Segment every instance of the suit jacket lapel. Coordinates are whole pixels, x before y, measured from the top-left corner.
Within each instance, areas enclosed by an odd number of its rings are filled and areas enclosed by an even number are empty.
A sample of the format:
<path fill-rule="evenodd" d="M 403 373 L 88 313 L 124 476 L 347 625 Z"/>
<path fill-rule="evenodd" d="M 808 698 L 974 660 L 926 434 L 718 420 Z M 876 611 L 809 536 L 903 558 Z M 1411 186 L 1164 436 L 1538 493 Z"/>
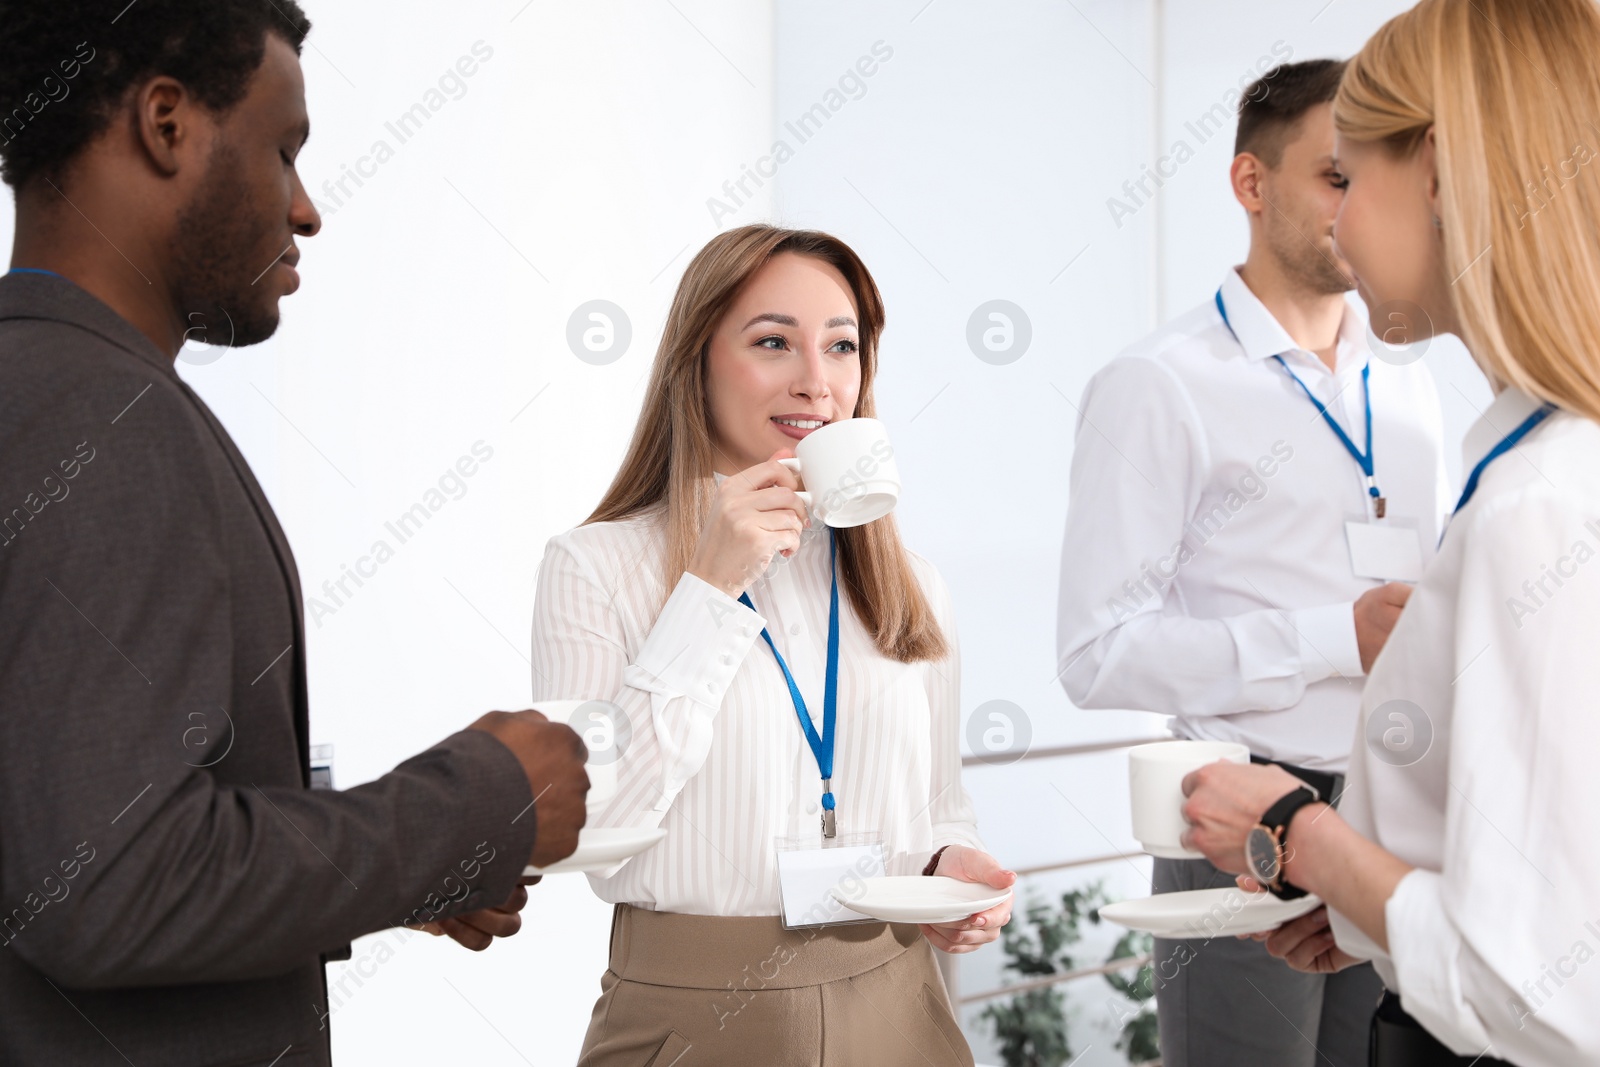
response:
<path fill-rule="evenodd" d="M 308 696 L 304 648 L 305 640 L 302 591 L 292 550 L 271 506 L 247 462 L 226 430 L 210 409 L 190 387 L 180 379 L 179 384 L 201 414 L 235 471 L 268 535 L 293 601 L 293 657 L 295 665 L 295 723 L 305 784 L 309 786 L 309 749 Z"/>

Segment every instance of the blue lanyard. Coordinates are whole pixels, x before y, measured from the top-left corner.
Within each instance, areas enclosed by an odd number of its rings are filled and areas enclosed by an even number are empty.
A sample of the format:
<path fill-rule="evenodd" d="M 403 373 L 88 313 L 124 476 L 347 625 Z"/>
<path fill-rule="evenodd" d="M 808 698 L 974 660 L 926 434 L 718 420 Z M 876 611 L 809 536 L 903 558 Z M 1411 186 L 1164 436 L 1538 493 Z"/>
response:
<path fill-rule="evenodd" d="M 1472 470 L 1453 514 L 1463 509 L 1476 492 L 1481 475 L 1490 463 L 1511 449 L 1555 410 L 1553 405 L 1546 403 L 1530 415 L 1520 424 L 1502 439 Z"/>
<path fill-rule="evenodd" d="M 1283 359 L 1280 353 L 1272 357 L 1280 364 L 1308 398 L 1351 456 L 1355 459 L 1367 480 L 1368 493 L 1375 501 L 1374 507 L 1377 517 L 1382 518 L 1386 509 L 1384 499 L 1375 481 L 1372 438 L 1372 414 L 1370 398 L 1370 360 L 1361 370 L 1365 407 L 1365 452 L 1359 449 L 1322 402 L 1314 395 L 1304 382 Z M 1237 335 L 1231 326 L 1219 287 L 1215 297 L 1215 303 L 1225 325 L 1237 340 Z"/>
<path fill-rule="evenodd" d="M 55 272 L 36 268 L 12 268 L 6 273 L 11 274 L 37 274 L 51 276 L 60 278 L 62 276 Z"/>
<path fill-rule="evenodd" d="M 802 695 L 786 663 L 776 647 L 767 629 L 763 628 L 761 635 L 771 649 L 787 683 L 802 730 L 818 764 L 824 790 L 822 797 L 822 824 L 824 837 L 831 838 L 836 836 L 835 798 L 831 788 L 836 731 L 839 646 L 839 604 L 835 533 L 830 527 L 830 569 L 832 574 L 825 682 L 823 731 L 820 738 L 811 719 Z M 755 611 L 747 592 L 739 597 L 740 602 Z"/>

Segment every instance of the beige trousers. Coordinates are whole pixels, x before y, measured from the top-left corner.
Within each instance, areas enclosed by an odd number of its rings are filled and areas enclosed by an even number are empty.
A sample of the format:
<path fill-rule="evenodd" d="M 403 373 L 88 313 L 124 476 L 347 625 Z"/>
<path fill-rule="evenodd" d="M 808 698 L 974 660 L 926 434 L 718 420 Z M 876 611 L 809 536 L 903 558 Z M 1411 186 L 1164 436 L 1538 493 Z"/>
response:
<path fill-rule="evenodd" d="M 778 917 L 720 917 L 662 913 L 617 904 L 614 912 L 610 957 L 578 1067 L 973 1067 L 973 1058 L 954 1016 L 930 946 L 915 925 L 877 923 L 786 931 Z"/>

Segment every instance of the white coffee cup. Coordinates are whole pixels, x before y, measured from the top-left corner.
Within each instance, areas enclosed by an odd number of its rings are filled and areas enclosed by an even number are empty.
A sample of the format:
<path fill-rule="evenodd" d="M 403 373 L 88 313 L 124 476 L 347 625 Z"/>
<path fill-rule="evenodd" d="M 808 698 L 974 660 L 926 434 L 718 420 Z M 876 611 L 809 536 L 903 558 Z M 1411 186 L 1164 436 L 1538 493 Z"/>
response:
<path fill-rule="evenodd" d="M 1242 743 L 1178 740 L 1140 745 L 1129 750 L 1129 765 L 1133 834 L 1147 853 L 1161 858 L 1176 859 L 1204 858 L 1202 853 L 1183 848 L 1180 843 L 1181 836 L 1190 826 L 1181 812 L 1186 799 L 1182 789 L 1183 779 L 1194 770 L 1219 760 L 1243 764 L 1250 761 L 1250 750 Z"/>
<path fill-rule="evenodd" d="M 586 799 L 586 810 L 592 815 L 599 811 L 617 791 L 617 759 L 619 755 L 619 737 L 624 747 L 626 726 L 619 726 L 619 717 L 625 715 L 617 705 L 602 700 L 552 700 L 535 703 L 532 709 L 543 713 L 550 722 L 564 722 L 575 730 L 583 739 L 589 752 L 584 766 L 591 784 Z"/>
<path fill-rule="evenodd" d="M 873 418 L 853 418 L 830 423 L 811 432 L 795 446 L 796 457 L 778 461 L 801 475 L 806 489 L 798 494 L 810 509 L 825 525 L 838 528 L 862 526 L 891 512 L 897 504 L 901 486 L 896 461 L 883 423 Z"/>

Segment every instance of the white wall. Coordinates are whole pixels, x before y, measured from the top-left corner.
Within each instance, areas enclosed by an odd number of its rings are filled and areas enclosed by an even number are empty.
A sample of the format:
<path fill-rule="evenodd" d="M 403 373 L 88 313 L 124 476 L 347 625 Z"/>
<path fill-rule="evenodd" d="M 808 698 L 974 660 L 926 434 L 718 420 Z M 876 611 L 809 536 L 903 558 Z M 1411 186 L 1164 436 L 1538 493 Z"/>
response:
<path fill-rule="evenodd" d="M 1245 250 L 1245 222 L 1226 185 L 1231 125 L 1119 226 L 1106 205 L 1276 43 L 1298 58 L 1348 54 L 1401 3 L 1389 0 L 979 2 L 975 0 L 833 0 L 431 4 L 405 0 L 382 7 L 312 4 L 316 27 L 304 59 L 314 130 L 301 171 L 328 212 L 322 236 L 305 243 L 304 283 L 273 342 L 179 369 L 218 411 L 257 470 L 294 543 L 307 597 L 314 739 L 337 746 L 340 785 L 366 781 L 488 709 L 526 705 L 528 621 L 544 541 L 583 518 L 613 473 L 632 426 L 668 299 L 689 256 L 719 228 L 759 219 L 832 230 L 860 250 L 887 296 L 880 407 L 895 437 L 907 490 L 899 515 L 909 544 L 941 567 L 957 598 L 967 709 L 1001 699 L 1019 705 L 1034 747 L 1151 734 L 1159 716 L 1075 711 L 1054 680 L 1055 581 L 1077 402 L 1086 379 L 1122 346 L 1207 294 Z M 572 1063 L 604 968 L 609 911 L 571 876 L 535 888 L 524 934 L 478 957 L 431 939 L 382 935 L 360 942 L 333 1021 L 336 1051 L 345 1063 L 426 1063 L 464 1054 L 481 1063 Z M 1121 754 L 975 770 L 968 777 L 991 848 L 1014 866 L 1042 865 L 1129 847 Z M 595 298 L 620 305 L 631 325 L 632 343 L 609 365 L 581 361 L 566 344 L 568 316 Z M 980 360 L 966 338 L 976 308 L 998 298 L 1023 308 L 1033 340 L 1014 363 Z M 408 543 L 384 529 L 480 440 L 494 454 Z M 1487 392 L 1455 344 L 1431 349 L 1454 442 Z M 1074 1039 L 1084 1066 L 1117 1062 L 1098 979 L 1073 988 Z M 479 66 L 404 145 L 387 128 L 481 40 Z M 1117 894 L 1142 893 L 1147 867 L 1135 860 L 1035 880 L 1045 894 L 1103 876 Z M 395 554 L 349 596 L 322 593 L 381 539 Z M 360 187 L 323 191 L 382 140 L 396 151 Z M 977 992 L 1000 982 L 998 949 L 963 958 L 962 988 Z M 838 106 L 805 141 L 785 126 L 817 104 Z M 723 188 L 750 170 L 766 175 L 733 199 Z M 874 72 L 828 95 L 864 56 Z"/>

